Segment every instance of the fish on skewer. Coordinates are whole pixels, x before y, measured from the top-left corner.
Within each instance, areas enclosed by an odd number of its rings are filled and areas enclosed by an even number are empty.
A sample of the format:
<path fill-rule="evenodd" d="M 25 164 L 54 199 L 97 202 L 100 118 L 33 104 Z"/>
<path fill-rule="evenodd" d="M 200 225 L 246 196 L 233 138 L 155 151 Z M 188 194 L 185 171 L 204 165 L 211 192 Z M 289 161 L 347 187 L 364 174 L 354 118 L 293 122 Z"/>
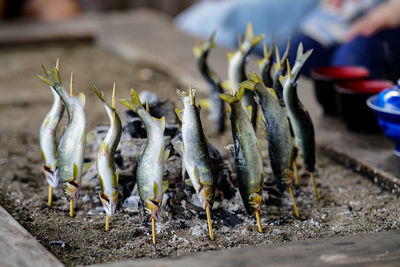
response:
<path fill-rule="evenodd" d="M 151 217 L 152 223 L 153 244 L 156 244 L 156 234 L 155 223 L 158 219 L 159 212 L 162 202 L 163 191 L 168 187 L 167 183 L 163 183 L 163 166 L 169 155 L 169 150 L 165 150 L 164 132 L 165 130 L 165 117 L 158 119 L 151 116 L 148 109 L 148 104 L 146 104 L 147 108 L 145 109 L 142 105 L 136 91 L 132 89 L 131 92 L 131 100 L 120 100 L 121 103 L 139 115 L 146 129 L 147 139 L 146 147 L 139 157 L 136 175 L 139 195 L 143 203 L 145 213 Z"/>
<path fill-rule="evenodd" d="M 38 75 L 40 79 L 52 87 L 60 97 L 68 113 L 68 124 L 58 146 L 57 158 L 58 164 L 58 173 L 63 186 L 63 191 L 66 198 L 70 205 L 70 216 L 74 217 L 74 203 L 77 199 L 81 176 L 91 165 L 91 163 L 83 163 L 86 140 L 86 119 L 84 110 L 85 102 L 85 95 L 81 93 L 75 97 L 73 89 L 73 74 L 71 73 L 70 93 L 68 94 L 62 85 L 58 69 L 55 67 L 47 72 L 43 65 L 44 74 Z"/>
<path fill-rule="evenodd" d="M 311 117 L 306 109 L 299 99 L 297 93 L 297 81 L 303 66 L 306 61 L 313 51 L 309 50 L 305 53 L 303 53 L 303 46 L 300 44 L 297 51 L 296 60 L 292 71 L 291 69 L 288 60 L 286 61 L 288 73 L 286 76 L 279 78 L 283 87 L 283 95 L 286 107 L 286 111 L 291 123 L 295 138 L 295 141 L 299 149 L 304 162 L 305 169 L 309 172 L 312 178 L 314 189 L 314 193 L 317 200 L 319 196 L 315 179 L 314 174 L 316 158 L 315 155 L 315 135 L 314 128 Z"/>
<path fill-rule="evenodd" d="M 275 73 L 274 71 L 272 89 L 274 90 L 279 100 L 281 105 L 284 106 L 283 93 L 283 89 L 282 85 L 279 80 L 282 75 L 284 75 L 287 71 L 286 65 L 285 63 L 289 56 L 290 44 L 290 36 L 289 36 L 287 44 L 286 49 L 281 59 L 281 56 L 280 58 L 279 50 L 277 46 L 275 47 L 276 55 L 276 62 L 274 65 Z"/>
<path fill-rule="evenodd" d="M 53 104 L 50 110 L 46 115 L 44 119 L 41 124 L 39 136 L 40 147 L 43 160 L 43 170 L 46 180 L 49 185 L 48 200 L 48 206 L 51 207 L 52 203 L 52 194 L 53 188 L 57 187 L 59 183 L 58 171 L 57 150 L 57 145 L 58 141 L 56 137 L 58 125 L 62 118 L 64 111 L 64 106 L 59 96 L 54 89 L 50 87 L 51 92 L 53 96 Z M 57 58 L 56 68 L 59 69 L 59 61 Z"/>
<path fill-rule="evenodd" d="M 240 82 L 247 80 L 245 69 L 246 62 L 249 55 L 255 46 L 264 38 L 265 34 L 255 36 L 253 27 L 250 22 L 247 26 L 244 41 L 242 42 L 239 34 L 239 49 L 232 53 L 228 53 L 228 58 L 229 62 L 228 69 L 228 81 L 224 83 L 224 88 L 231 90 L 235 93 L 239 90 Z M 246 90 L 243 95 L 242 102 L 243 106 L 246 108 L 251 105 L 252 109 L 252 115 L 251 113 L 253 127 L 257 126 L 256 125 L 257 113 L 257 105 L 254 98 L 254 92 Z"/>
<path fill-rule="evenodd" d="M 211 49 L 215 47 L 214 39 L 215 31 L 210 37 L 208 42 L 201 44 L 200 40 L 199 43 L 193 48 L 193 52 L 197 60 L 197 65 L 200 72 L 202 76 L 206 82 L 208 87 L 208 96 L 210 104 L 210 114 L 211 118 L 215 125 L 218 132 L 221 133 L 225 130 L 225 109 L 224 102 L 219 98 L 219 94 L 223 92 L 221 81 L 215 72 L 208 67 L 207 59 Z"/>
<path fill-rule="evenodd" d="M 248 75 L 250 79 L 241 83 L 241 86 L 255 91 L 258 97 L 258 103 L 261 107 L 267 132 L 268 146 L 269 155 L 271 167 L 280 190 L 283 191 L 283 187 L 286 183 L 293 202 L 294 211 L 297 218 L 299 215 L 292 191 L 294 156 L 293 151 L 294 153 L 293 139 L 290 130 L 289 122 L 286 116 L 285 111 L 280 104 L 275 92 L 270 88 L 265 87 L 260 78 L 256 74 L 252 73 Z"/>
<path fill-rule="evenodd" d="M 116 111 L 116 107 L 115 96 L 116 92 L 115 83 L 113 84 L 112 105 L 108 104 L 103 92 L 98 90 L 93 84 L 93 89 L 103 104 L 110 121 L 110 127 L 104 139 L 100 145 L 97 156 L 97 165 L 98 175 L 101 187 L 101 192 L 99 192 L 99 196 L 104 209 L 106 213 L 106 223 L 105 230 L 109 231 L 109 218 L 114 215 L 117 206 L 118 194 L 117 188 L 118 184 L 118 178 L 119 176 L 115 166 L 114 155 L 121 137 L 122 129 L 121 121 L 117 112 Z"/>
<path fill-rule="evenodd" d="M 262 80 L 265 86 L 269 88 L 273 88 L 273 80 L 271 74 L 271 70 L 273 65 L 274 55 L 274 41 L 272 40 L 269 51 L 267 45 L 266 41 L 264 44 L 263 49 L 264 57 L 258 61 L 259 72 Z"/>
<path fill-rule="evenodd" d="M 215 187 L 216 183 L 211 162 L 209 156 L 207 140 L 202 127 L 199 108 L 195 104 L 195 91 L 190 87 L 188 92 L 177 90 L 177 94 L 183 103 L 185 108 L 181 110 L 176 109 L 176 113 L 182 122 L 182 141 L 174 143 L 174 149 L 182 154 L 183 166 L 187 173 L 199 199 L 202 206 L 206 211 L 210 239 L 214 240 L 212 229 L 210 209 L 211 211 L 215 194 Z"/>
<path fill-rule="evenodd" d="M 260 211 L 262 200 L 262 192 L 264 183 L 263 172 L 263 164 L 260 149 L 260 143 L 257 139 L 254 128 L 252 126 L 251 119 L 243 108 L 241 102 L 245 89 L 241 86 L 235 94 L 221 94 L 220 97 L 231 106 L 231 110 L 229 116 L 231 124 L 232 133 L 234 144 L 227 147 L 234 159 L 239 191 L 246 210 L 250 215 L 255 213 L 257 220 L 258 228 L 259 232 L 262 232 L 262 228 L 260 218 Z"/>

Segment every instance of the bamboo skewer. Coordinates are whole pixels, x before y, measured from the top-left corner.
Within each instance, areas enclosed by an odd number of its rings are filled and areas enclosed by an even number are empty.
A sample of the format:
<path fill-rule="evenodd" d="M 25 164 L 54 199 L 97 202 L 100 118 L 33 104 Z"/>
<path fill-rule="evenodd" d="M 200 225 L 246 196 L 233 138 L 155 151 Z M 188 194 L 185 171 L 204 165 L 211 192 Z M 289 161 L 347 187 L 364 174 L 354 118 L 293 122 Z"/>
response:
<path fill-rule="evenodd" d="M 210 209 L 208 205 L 206 205 L 206 211 L 207 219 L 209 234 L 211 240 L 214 241 L 213 231 L 212 229 L 212 225 L 211 218 Z"/>
<path fill-rule="evenodd" d="M 299 214 L 295 200 L 293 195 L 292 188 L 293 187 L 289 186 L 289 191 L 292 201 L 295 214 L 295 215 L 298 219 L 300 217 Z"/>
<path fill-rule="evenodd" d="M 261 233 L 263 233 L 261 222 L 260 217 L 260 213 L 258 209 L 256 212 L 255 211 L 258 227 L 258 231 Z"/>
<path fill-rule="evenodd" d="M 110 218 L 108 214 L 106 212 L 106 219 L 105 230 L 108 231 L 109 231 L 109 222 Z"/>
<path fill-rule="evenodd" d="M 72 197 L 70 200 L 70 217 L 74 217 L 74 200 Z"/>
<path fill-rule="evenodd" d="M 300 180 L 298 171 L 298 167 L 296 163 L 294 162 L 293 166 L 294 172 L 294 182 L 296 183 L 294 183 L 296 187 L 299 187 L 300 185 Z"/>
<path fill-rule="evenodd" d="M 319 195 L 316 182 L 315 179 L 314 173 L 312 171 L 310 174 L 312 178 L 314 190 L 315 196 L 316 199 L 319 200 Z"/>
<path fill-rule="evenodd" d="M 74 94 L 74 76 L 73 72 L 71 72 L 70 87 L 70 96 L 73 96 Z"/>
<path fill-rule="evenodd" d="M 152 232 L 153 244 L 156 244 L 156 232 L 155 221 L 154 217 L 150 218 L 152 219 Z"/>
<path fill-rule="evenodd" d="M 51 207 L 52 205 L 52 195 L 53 195 L 52 191 L 52 187 L 49 183 L 48 188 L 48 207 Z"/>

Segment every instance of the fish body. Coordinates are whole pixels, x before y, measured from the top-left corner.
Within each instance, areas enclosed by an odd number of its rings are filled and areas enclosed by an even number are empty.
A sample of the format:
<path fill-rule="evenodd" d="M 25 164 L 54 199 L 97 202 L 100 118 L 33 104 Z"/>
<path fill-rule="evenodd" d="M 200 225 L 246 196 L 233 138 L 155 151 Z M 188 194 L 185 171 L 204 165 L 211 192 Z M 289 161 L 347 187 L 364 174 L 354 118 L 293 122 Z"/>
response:
<path fill-rule="evenodd" d="M 239 90 L 241 82 L 247 79 L 245 72 L 246 61 L 249 55 L 253 49 L 265 36 L 263 35 L 254 36 L 253 26 L 250 23 L 247 25 L 245 37 L 243 43 L 239 42 L 239 49 L 233 53 L 228 54 L 229 63 L 228 68 L 228 79 L 229 83 L 228 87 L 232 92 L 234 94 Z M 248 106 L 252 106 L 252 114 L 251 116 L 253 125 L 254 127 L 256 123 L 257 111 L 257 105 L 254 98 L 254 92 L 245 90 L 244 94 L 242 98 L 242 102 L 243 106 L 247 108 Z"/>
<path fill-rule="evenodd" d="M 300 149 L 303 159 L 305 167 L 309 172 L 314 172 L 315 164 L 315 135 L 312 120 L 307 110 L 300 101 L 297 95 L 297 81 L 302 67 L 312 52 L 312 50 L 308 50 L 304 55 L 302 44 L 300 44 L 297 53 L 296 62 L 292 71 L 288 65 L 288 75 L 280 78 L 283 88 L 283 95 L 286 107 L 286 111 L 291 123 L 295 138 L 296 143 Z"/>
<path fill-rule="evenodd" d="M 255 91 L 258 97 L 258 101 L 263 113 L 265 125 L 267 131 L 268 147 L 270 161 L 273 172 L 278 185 L 281 190 L 283 185 L 281 180 L 285 180 L 285 182 L 290 183 L 292 178 L 293 158 L 293 143 L 288 120 L 285 111 L 281 106 L 279 101 L 274 91 L 270 88 L 266 88 L 261 80 L 255 73 L 249 75 L 249 80 L 242 83 L 242 86 Z"/>
<path fill-rule="evenodd" d="M 282 106 L 286 105 L 285 104 L 283 98 L 283 87 L 280 81 L 280 77 L 285 74 L 287 70 L 287 66 L 285 63 L 289 56 L 290 44 L 290 36 L 287 44 L 286 49 L 281 60 L 279 52 L 278 47 L 276 47 L 276 62 L 274 65 L 275 71 L 273 77 L 273 81 L 272 88 L 275 92 Z"/>
<path fill-rule="evenodd" d="M 138 186 L 139 195 L 144 205 L 145 212 L 153 218 L 158 220 L 158 213 L 162 202 L 163 176 L 163 170 L 164 162 L 170 153 L 165 151 L 164 133 L 165 129 L 165 117 L 158 119 L 151 116 L 143 107 L 136 92 L 132 88 L 131 93 L 131 101 L 121 100 L 121 103 L 138 114 L 146 128 L 147 138 L 146 147 L 139 157 L 136 177 Z"/>
<path fill-rule="evenodd" d="M 199 108 L 195 104 L 195 94 L 190 87 L 189 89 L 189 93 L 177 90 L 177 93 L 184 105 L 184 110 L 176 110 L 178 116 L 182 122 L 182 141 L 175 143 L 174 147 L 177 151 L 182 153 L 183 165 L 188 175 L 203 208 L 206 209 L 207 205 L 211 209 L 213 204 L 215 192 L 215 178 L 209 154 L 207 141 L 202 126 Z"/>
<path fill-rule="evenodd" d="M 61 80 L 57 69 L 53 68 L 50 72 L 47 72 L 43 75 L 39 75 L 39 78 L 50 85 L 57 93 L 60 97 L 68 113 L 68 124 L 58 146 L 58 152 L 57 156 L 58 164 L 58 174 L 63 185 L 63 192 L 69 202 L 71 198 L 77 199 L 77 193 L 79 189 L 81 176 L 83 169 L 83 164 L 86 141 L 86 129 L 85 131 L 86 120 L 84 111 L 85 101 L 85 95 L 82 93 L 76 96 L 72 96 L 67 93 L 61 83 Z"/>
<path fill-rule="evenodd" d="M 221 94 L 220 97 L 229 104 L 231 108 L 230 117 L 232 133 L 234 144 L 229 146 L 228 148 L 232 154 L 235 162 L 236 175 L 240 193 L 245 207 L 248 213 L 251 214 L 260 210 L 262 200 L 263 178 L 263 164 L 260 149 L 260 144 L 256 137 L 254 129 L 252 126 L 250 119 L 241 105 L 241 100 L 244 93 L 244 89 L 242 86 L 235 95 Z"/>
<path fill-rule="evenodd" d="M 273 65 L 274 54 L 273 51 L 274 43 L 273 40 L 270 46 L 270 50 L 268 51 L 266 42 L 265 44 L 264 42 L 264 47 L 263 52 L 264 50 L 264 56 L 262 59 L 258 60 L 258 65 L 261 78 L 265 86 L 269 88 L 273 87 L 273 80 L 271 76 L 271 69 Z"/>
<path fill-rule="evenodd" d="M 43 171 L 45 175 L 47 182 L 54 188 L 58 187 L 59 181 L 58 172 L 57 149 L 57 141 L 56 137 L 57 129 L 59 123 L 63 115 L 64 111 L 64 106 L 60 98 L 54 89 L 50 87 L 53 97 L 53 104 L 50 110 L 45 117 L 41 125 L 39 137 L 41 153 L 43 158 Z"/>
<path fill-rule="evenodd" d="M 105 212 L 110 216 L 114 215 L 117 205 L 118 193 L 117 189 L 118 183 L 118 174 L 116 170 L 114 159 L 115 152 L 119 143 L 122 131 L 121 121 L 115 108 L 107 103 L 103 92 L 98 91 L 96 87 L 93 86 L 95 92 L 103 104 L 110 121 L 110 127 L 104 139 L 101 143 L 97 156 L 97 167 L 99 179 L 102 191 L 98 194 L 103 205 Z M 113 104 L 115 100 L 115 89 L 114 87 L 113 98 Z"/>
<path fill-rule="evenodd" d="M 210 38 L 208 42 L 204 43 L 203 45 L 199 44 L 193 48 L 193 52 L 197 60 L 198 68 L 202 76 L 206 82 L 208 87 L 208 97 L 210 101 L 210 114 L 212 120 L 216 126 L 217 131 L 221 133 L 225 130 L 225 109 L 224 102 L 219 98 L 219 94 L 223 92 L 220 79 L 214 71 L 209 68 L 207 61 L 208 56 L 210 51 L 215 45 L 213 40 L 215 33 L 213 33 Z"/>

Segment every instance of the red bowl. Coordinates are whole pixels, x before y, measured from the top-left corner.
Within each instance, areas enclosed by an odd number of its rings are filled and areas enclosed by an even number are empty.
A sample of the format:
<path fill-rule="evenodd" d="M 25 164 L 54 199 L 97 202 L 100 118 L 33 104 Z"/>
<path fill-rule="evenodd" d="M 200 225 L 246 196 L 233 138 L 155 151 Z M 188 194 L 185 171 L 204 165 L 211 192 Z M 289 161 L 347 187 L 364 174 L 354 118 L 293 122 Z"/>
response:
<path fill-rule="evenodd" d="M 336 84 L 335 91 L 336 103 L 339 116 L 345 123 L 348 129 L 355 131 L 367 133 L 375 133 L 381 130 L 378 124 L 376 116 L 366 105 L 366 100 L 371 96 L 378 93 L 387 88 L 393 87 L 394 83 L 388 80 L 362 80 L 360 81 L 344 82 Z"/>
<path fill-rule="evenodd" d="M 360 66 L 326 66 L 317 68 L 311 71 L 311 76 L 313 80 L 314 84 L 314 90 L 317 100 L 324 110 L 324 113 L 328 115 L 337 115 L 338 112 L 336 108 L 335 97 L 335 91 L 334 87 L 335 83 L 347 81 L 353 81 L 362 80 L 368 78 L 370 74 L 368 70 L 364 67 Z"/>

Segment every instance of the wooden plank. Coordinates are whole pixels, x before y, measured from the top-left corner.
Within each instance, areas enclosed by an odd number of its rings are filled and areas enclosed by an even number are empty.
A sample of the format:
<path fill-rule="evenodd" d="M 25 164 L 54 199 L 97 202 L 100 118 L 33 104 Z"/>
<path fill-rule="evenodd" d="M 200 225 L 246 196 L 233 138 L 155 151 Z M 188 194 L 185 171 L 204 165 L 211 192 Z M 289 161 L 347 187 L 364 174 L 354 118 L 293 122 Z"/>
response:
<path fill-rule="evenodd" d="M 33 237 L 3 208 L 0 205 L 0 266 L 5 267 L 28 266 L 47 267 L 45 266 L 51 267 L 64 266 Z"/>
<path fill-rule="evenodd" d="M 331 266 L 335 265 L 358 266 L 398 266 L 400 259 L 400 231 L 392 231 L 379 233 L 365 234 L 356 236 L 338 237 L 327 239 L 290 242 L 285 244 L 246 248 L 221 250 L 178 257 L 149 260 L 144 259 L 135 261 L 110 264 L 93 265 L 90 267 L 122 267 L 135 266 L 170 267 L 190 266 L 194 267 L 199 266 L 279 266 Z"/>

